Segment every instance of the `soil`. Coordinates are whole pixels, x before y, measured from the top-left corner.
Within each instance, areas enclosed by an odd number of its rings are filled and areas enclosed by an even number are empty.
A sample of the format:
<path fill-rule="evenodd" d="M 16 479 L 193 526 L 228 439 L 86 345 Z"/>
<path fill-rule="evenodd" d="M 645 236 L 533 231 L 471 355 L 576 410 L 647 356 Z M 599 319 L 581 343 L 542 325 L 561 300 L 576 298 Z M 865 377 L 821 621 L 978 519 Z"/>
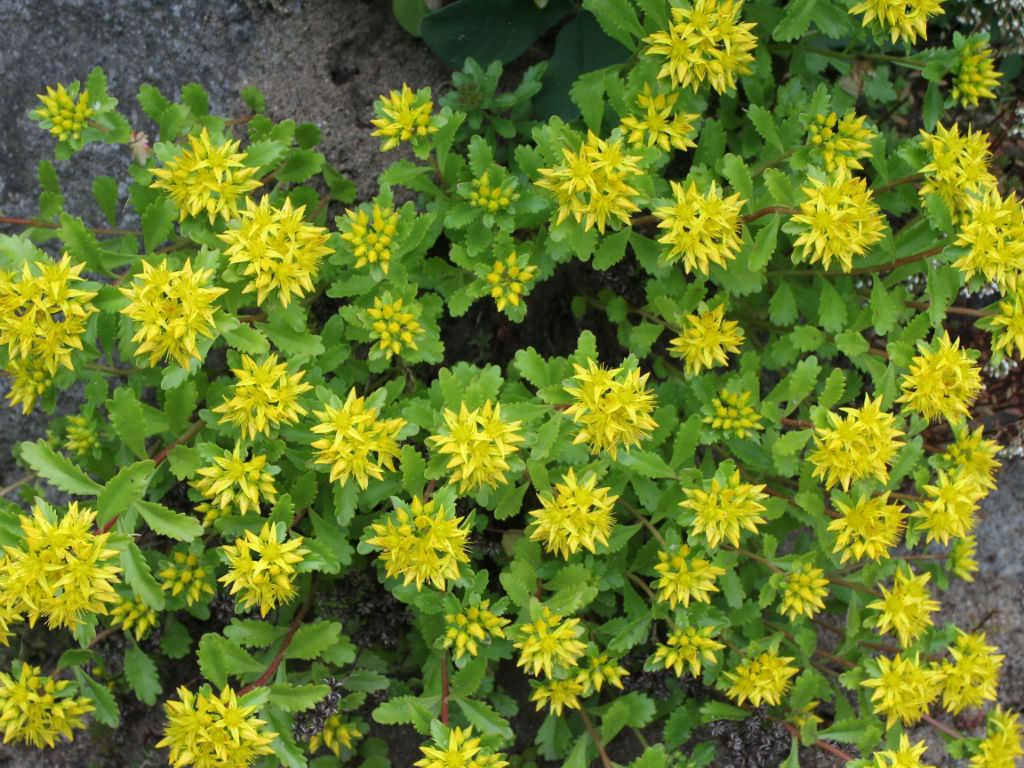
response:
<path fill-rule="evenodd" d="M 264 91 L 270 118 L 313 122 L 321 128 L 326 159 L 355 183 L 361 200 L 374 195 L 377 175 L 403 152 L 380 153 L 370 123 L 374 98 L 407 82 L 415 88 L 431 86 L 437 95 L 449 86 L 450 72 L 425 46 L 398 27 L 385 0 L 45 0 L 0 0 L 0 95 L 8 119 L 0 124 L 0 209 L 5 215 L 30 216 L 36 211 L 35 159 L 47 156 L 53 143 L 25 116 L 46 84 L 85 78 L 92 66 L 103 65 L 113 93 L 136 129 L 154 131 L 134 100 L 140 84 L 148 81 L 172 97 L 188 82 L 199 82 L 209 91 L 212 111 L 223 114 L 244 113 L 238 93 L 248 85 Z M 974 584 L 955 583 L 942 596 L 942 619 L 968 629 L 982 628 L 1006 655 L 1000 701 L 1014 710 L 1024 711 L 1024 561 L 1019 544 L 1024 538 L 1024 473 L 1019 461 L 1008 461 L 1000 477 L 1000 488 L 984 502 L 979 534 L 979 572 Z M 44 752 L 0 745 L 0 765 L 21 768 L 140 768 L 167 764 L 165 752 L 153 750 L 164 724 L 162 708 L 128 704 L 122 712 L 122 726 L 115 731 L 96 724 L 72 742 Z M 537 312 L 525 326 L 501 325 L 494 316 L 471 313 L 448 329 L 448 348 L 467 351 L 477 344 L 495 353 L 504 363 L 526 339 L 547 354 L 564 353 L 565 328 L 598 327 L 592 318 L 576 319 L 566 312 L 546 312 L 547 322 L 540 326 Z M 789 739 L 763 719 L 756 717 L 741 725 L 723 724 L 706 727 L 698 735 L 720 743 L 716 768 L 775 766 L 788 755 Z M 126 190 L 127 149 L 92 146 L 59 169 L 69 207 L 88 221 L 98 221 L 101 214 L 90 193 L 91 180 L 100 173 L 116 176 Z M 23 474 L 9 457 L 13 442 L 41 438 L 50 417 L 38 411 L 28 417 L 0 405 L 0 488 L 15 482 Z M 373 725 L 372 734 L 388 742 L 393 766 L 411 766 L 419 757 L 420 737 L 408 729 Z M 549 309 L 581 276 L 565 270 L 535 292 L 533 299 Z M 528 744 L 540 720 L 527 704 L 513 726 L 519 746 Z M 629 684 L 663 696 L 676 679 L 646 675 L 635 677 Z M 623 764 L 636 757 L 639 742 L 619 737 L 610 747 L 611 758 Z M 801 765 L 832 768 L 842 763 L 819 749 L 801 751 Z M 57 412 L 75 408 L 81 396 L 72 391 L 58 396 Z M 598 333 L 609 362 L 620 353 L 613 335 Z M 931 751 L 925 761 L 941 767 L 958 764 Z M 935 738 L 932 729 L 919 729 L 914 738 Z M 643 734 L 650 742 L 661 739 L 656 729 Z M 27 637 L 24 643 L 45 642 L 40 635 Z M 0 379 L 0 395 L 6 394 L 6 382 Z M 477 338 L 482 327 L 491 335 Z"/>

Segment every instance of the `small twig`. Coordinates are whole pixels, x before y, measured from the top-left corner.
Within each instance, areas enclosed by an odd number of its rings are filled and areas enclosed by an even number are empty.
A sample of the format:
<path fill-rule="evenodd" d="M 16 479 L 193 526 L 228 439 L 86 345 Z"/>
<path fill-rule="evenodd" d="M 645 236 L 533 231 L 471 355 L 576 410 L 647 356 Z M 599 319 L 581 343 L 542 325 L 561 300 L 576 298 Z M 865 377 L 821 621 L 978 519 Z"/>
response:
<path fill-rule="evenodd" d="M 255 688 L 265 685 L 272 677 L 283 660 L 286 651 L 292 641 L 294 636 L 301 624 L 304 617 L 312 603 L 313 591 L 310 589 L 310 593 L 293 620 L 281 646 L 268 667 L 261 676 L 251 683 L 238 690 L 238 696 L 242 696 Z"/>
<path fill-rule="evenodd" d="M 599 757 L 604 768 L 612 768 L 611 762 L 605 750 L 604 746 L 585 709 L 581 707 L 580 712 L 585 726 L 598 749 Z"/>

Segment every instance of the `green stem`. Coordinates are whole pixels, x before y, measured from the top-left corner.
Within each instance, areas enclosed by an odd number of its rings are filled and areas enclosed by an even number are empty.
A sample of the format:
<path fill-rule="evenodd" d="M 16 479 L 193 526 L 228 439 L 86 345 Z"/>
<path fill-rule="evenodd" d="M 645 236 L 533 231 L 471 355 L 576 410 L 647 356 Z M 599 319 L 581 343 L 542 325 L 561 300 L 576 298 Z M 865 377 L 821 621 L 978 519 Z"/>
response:
<path fill-rule="evenodd" d="M 250 691 L 267 683 L 272 677 L 283 660 L 286 650 L 290 645 L 304 617 L 311 606 L 313 597 L 313 592 L 311 588 L 309 595 L 294 618 L 284 639 L 281 646 L 273 659 L 261 676 L 251 683 L 238 690 L 238 696 L 243 696 Z"/>
<path fill-rule="evenodd" d="M 995 316 L 999 312 L 992 310 L 981 310 L 955 306 L 951 306 L 945 309 L 947 313 L 979 318 Z M 928 310 L 932 307 L 930 302 L 906 301 L 905 304 L 910 307 L 923 310 Z"/>
<path fill-rule="evenodd" d="M 768 206 L 746 216 L 741 219 L 742 223 L 749 223 L 767 215 L 776 214 L 783 214 L 791 216 L 796 215 L 800 213 L 799 209 L 785 206 Z"/>
<path fill-rule="evenodd" d="M 925 64 L 922 60 L 911 57 L 891 55 L 887 54 L 862 52 L 858 53 L 849 53 L 813 46 L 795 45 L 790 47 L 801 49 L 807 52 L 834 58 L 853 61 L 858 60 L 879 61 L 918 70 L 924 69 Z"/>
<path fill-rule="evenodd" d="M 626 576 L 643 591 L 644 591 L 651 600 L 657 602 L 657 596 L 645 581 L 634 573 L 630 571 L 625 571 Z"/>
<path fill-rule="evenodd" d="M 149 369 L 136 367 L 130 368 L 119 368 L 92 362 L 87 362 L 82 365 L 83 368 L 113 375 L 125 377 L 140 373 Z"/>
<path fill-rule="evenodd" d="M 723 543 L 723 548 L 748 557 L 763 564 L 775 573 L 783 573 L 783 570 L 777 566 L 770 560 L 760 555 L 738 547 L 733 547 Z"/>
<path fill-rule="evenodd" d="M 767 170 L 779 164 L 787 159 L 794 154 L 796 148 L 787 151 L 767 161 L 753 170 L 751 172 L 751 176 L 755 178 L 763 173 Z"/>
<path fill-rule="evenodd" d="M 858 583 L 842 579 L 829 576 L 826 573 L 826 578 L 832 583 L 841 586 L 849 588 L 872 596 L 879 599 L 882 599 L 882 595 L 877 591 Z"/>
<path fill-rule="evenodd" d="M 871 190 L 876 195 L 888 190 L 902 185 L 908 183 L 915 183 L 925 179 L 925 174 L 917 172 L 891 181 Z"/>
<path fill-rule="evenodd" d="M 38 219 L 0 216 L 0 224 L 9 224 L 28 227 L 50 229 L 59 229 L 62 225 L 58 223 Z M 118 236 L 125 235 L 129 235 L 139 237 L 143 236 L 142 231 L 111 228 L 92 227 L 86 226 L 86 229 L 95 234 L 110 235 Z"/>
<path fill-rule="evenodd" d="M 663 549 L 667 550 L 668 546 L 665 540 L 656 527 L 651 523 L 649 519 L 638 510 L 627 503 L 620 500 L 620 503 L 628 509 L 639 522 L 651 532 L 652 536 L 656 539 Z"/>

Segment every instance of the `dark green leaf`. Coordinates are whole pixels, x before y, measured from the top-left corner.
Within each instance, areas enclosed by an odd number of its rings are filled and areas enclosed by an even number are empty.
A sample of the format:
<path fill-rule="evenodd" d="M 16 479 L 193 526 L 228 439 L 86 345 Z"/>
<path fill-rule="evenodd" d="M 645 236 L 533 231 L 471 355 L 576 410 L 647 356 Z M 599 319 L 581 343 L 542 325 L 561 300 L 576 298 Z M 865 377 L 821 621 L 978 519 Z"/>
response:
<path fill-rule="evenodd" d="M 145 653 L 138 646 L 135 642 L 131 642 L 125 651 L 124 662 L 124 670 L 126 679 L 140 701 L 151 706 L 155 704 L 158 697 L 162 690 L 155 662 Z"/>
<path fill-rule="evenodd" d="M 320 171 L 324 163 L 324 155 L 312 149 L 294 149 L 288 152 L 283 168 L 277 174 L 277 179 L 284 182 L 299 183 L 304 182 Z"/>
<path fill-rule="evenodd" d="M 120 717 L 116 701 L 110 690 L 104 685 L 95 680 L 79 668 L 74 668 L 74 674 L 79 684 L 81 694 L 92 701 L 95 708 L 91 715 L 99 722 L 112 728 L 118 727 Z"/>
<path fill-rule="evenodd" d="M 241 94 L 243 100 L 250 110 L 255 113 L 261 113 L 265 111 L 265 100 L 261 92 L 256 88 L 251 86 L 244 89 Z"/>
<path fill-rule="evenodd" d="M 120 386 L 106 404 L 115 431 L 125 444 L 138 458 L 143 459 L 147 458 L 145 439 L 146 432 L 143 427 L 145 417 L 143 408 L 134 391 L 129 386 Z"/>
<path fill-rule="evenodd" d="M 196 83 L 189 83 L 182 87 L 181 92 L 181 100 L 191 111 L 194 116 L 198 117 L 202 117 L 209 114 L 209 98 L 204 88 L 200 85 Z"/>
<path fill-rule="evenodd" d="M 104 524 L 123 514 L 130 506 L 143 498 L 154 473 L 155 465 L 152 461 L 147 459 L 122 468 L 112 479 L 107 482 L 97 497 L 96 504 L 99 511 L 99 522 Z"/>
<path fill-rule="evenodd" d="M 160 585 L 153 577 L 148 563 L 134 541 L 129 540 L 121 552 L 120 561 L 124 574 L 125 581 L 140 598 L 151 608 L 158 611 L 163 609 L 165 604 L 165 597 Z"/>
<path fill-rule="evenodd" d="M 638 18 L 635 10 L 629 0 L 583 0 L 583 7 L 593 13 L 605 34 L 632 50 L 636 44 L 636 40 L 645 36 L 645 31 Z"/>
<path fill-rule="evenodd" d="M 814 17 L 816 0 L 796 0 L 785 4 L 785 13 L 772 31 L 772 38 L 777 41 L 784 42 L 790 42 L 803 36 L 807 31 Z"/>
<path fill-rule="evenodd" d="M 203 534 L 203 526 L 193 517 L 184 513 L 176 512 L 158 503 L 147 501 L 138 501 L 135 506 L 138 511 L 149 527 L 158 534 L 181 541 L 189 542 Z"/>
<path fill-rule="evenodd" d="M 57 488 L 72 494 L 83 495 L 96 495 L 102 490 L 101 486 L 63 456 L 56 454 L 50 446 L 41 440 L 34 443 L 19 443 L 20 457 L 42 478 Z"/>
<path fill-rule="evenodd" d="M 740 194 L 741 200 L 750 201 L 754 197 L 752 176 L 749 169 L 740 156 L 730 153 L 722 159 L 722 173 L 732 186 L 733 191 Z"/>
<path fill-rule="evenodd" d="M 329 694 L 331 689 L 326 685 L 296 685 L 285 682 L 271 684 L 269 701 L 286 712 L 298 712 L 312 708 Z"/>
<path fill-rule="evenodd" d="M 922 110 L 922 120 L 925 130 L 930 132 L 935 130 L 936 125 L 943 114 L 944 108 L 944 99 L 938 83 L 930 81 L 926 90 Z"/>
<path fill-rule="evenodd" d="M 113 178 L 105 175 L 98 175 L 92 183 L 92 191 L 95 198 L 109 224 L 113 226 L 116 222 L 118 205 L 118 184 Z"/>
<path fill-rule="evenodd" d="M 285 653 L 285 658 L 296 658 L 306 660 L 314 659 L 327 648 L 338 641 L 342 628 L 340 623 L 327 621 L 316 621 L 299 627 Z"/>
<path fill-rule="evenodd" d="M 201 638 L 197 657 L 202 674 L 218 688 L 223 688 L 227 683 L 228 675 L 241 678 L 258 676 L 263 673 L 266 666 L 256 660 L 240 646 L 221 635 L 213 633 L 207 633 Z"/>
<path fill-rule="evenodd" d="M 750 105 L 747 110 L 747 116 L 761 137 L 770 145 L 780 152 L 784 152 L 785 148 L 773 115 L 768 109 L 759 105 Z"/>
<path fill-rule="evenodd" d="M 515 736 L 507 720 L 496 712 L 490 705 L 485 702 L 469 699 L 461 698 L 456 700 L 463 714 L 472 726 L 479 732 L 483 734 L 499 736 L 502 744 L 511 744 L 514 740 Z"/>

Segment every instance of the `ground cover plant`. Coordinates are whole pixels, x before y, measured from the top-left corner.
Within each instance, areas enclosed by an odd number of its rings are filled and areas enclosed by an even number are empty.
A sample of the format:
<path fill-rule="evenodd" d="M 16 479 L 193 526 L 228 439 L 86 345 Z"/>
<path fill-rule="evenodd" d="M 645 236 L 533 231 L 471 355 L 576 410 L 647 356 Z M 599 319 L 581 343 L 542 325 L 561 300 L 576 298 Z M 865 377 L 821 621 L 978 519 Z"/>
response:
<path fill-rule="evenodd" d="M 787 765 L 798 765 L 800 744 L 873 766 L 925 765 L 924 746 L 907 729 L 926 722 L 975 767 L 1011 765 L 1022 752 L 1017 714 L 994 706 L 1003 658 L 981 629 L 934 625 L 935 589 L 972 575 L 976 505 L 992 487 L 999 447 L 969 420 L 982 384 L 979 356 L 957 338 L 964 319 L 992 338 L 985 359 L 1020 356 L 1024 343 L 1020 289 L 1024 220 L 1018 196 L 998 182 L 986 132 L 970 125 L 970 110 L 1001 84 L 983 36 L 922 47 L 940 3 L 608 0 L 583 3 L 596 25 L 628 53 L 622 62 L 583 74 L 569 92 L 578 120 L 530 118 L 544 66 L 529 69 L 513 92 L 498 92 L 499 66 L 469 61 L 443 97 L 407 85 L 379 98 L 372 121 L 383 151 L 412 147 L 381 176 L 379 195 L 355 205 L 352 185 L 323 162 L 316 126 L 266 118 L 259 93 L 245 93 L 251 115 L 211 116 L 202 87 L 187 85 L 176 102 L 147 87 L 138 95 L 159 136 L 132 132 L 96 69 L 84 83 L 54 84 L 33 114 L 65 161 L 89 141 L 121 142 L 134 154 L 129 183 L 100 176 L 93 188 L 107 225 L 87 224 L 65 209 L 55 165 L 39 163 L 40 211 L 17 236 L 0 236 L 0 359 L 12 380 L 11 406 L 52 408 L 57 391 L 78 383 L 86 394 L 82 412 L 55 421 L 50 439 L 18 447 L 33 476 L 0 511 L 2 624 L 8 650 L 0 680 L 3 738 L 44 748 L 95 721 L 113 727 L 127 706 L 163 707 L 167 726 L 157 743 L 173 766 L 391 765 L 394 745 L 372 734 L 373 724 L 408 725 L 419 735 L 419 767 L 629 762 L 638 767 L 709 764 L 714 747 L 691 738 L 703 724 L 752 717 L 783 724 L 792 739 Z M 958 305 L 962 288 L 995 288 L 985 307 Z M 989 707 L 979 731 L 959 731 L 952 717 Z M 74 497 L 60 506 L 45 501 L 46 483 Z M 126 210 L 138 213 L 139 230 L 123 226 Z M 535 710 L 536 728 L 512 730 Z"/>

